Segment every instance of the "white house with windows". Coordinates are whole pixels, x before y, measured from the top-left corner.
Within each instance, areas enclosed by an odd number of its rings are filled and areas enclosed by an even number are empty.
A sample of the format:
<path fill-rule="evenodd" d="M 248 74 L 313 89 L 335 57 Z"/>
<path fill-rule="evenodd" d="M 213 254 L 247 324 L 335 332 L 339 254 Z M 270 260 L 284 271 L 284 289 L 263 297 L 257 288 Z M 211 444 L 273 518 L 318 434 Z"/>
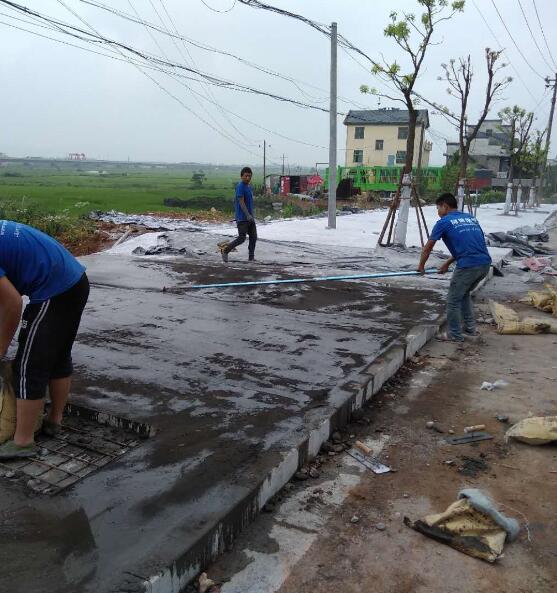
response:
<path fill-rule="evenodd" d="M 406 157 L 406 142 L 408 135 L 408 111 L 394 108 L 383 108 L 375 110 L 350 110 L 346 116 L 344 122 L 347 130 L 345 166 L 399 166 L 404 165 Z M 414 166 L 418 165 L 420 142 L 422 146 L 422 167 L 428 166 L 432 143 L 425 138 L 425 132 L 429 127 L 428 110 L 422 109 L 418 112 L 414 154 Z"/>

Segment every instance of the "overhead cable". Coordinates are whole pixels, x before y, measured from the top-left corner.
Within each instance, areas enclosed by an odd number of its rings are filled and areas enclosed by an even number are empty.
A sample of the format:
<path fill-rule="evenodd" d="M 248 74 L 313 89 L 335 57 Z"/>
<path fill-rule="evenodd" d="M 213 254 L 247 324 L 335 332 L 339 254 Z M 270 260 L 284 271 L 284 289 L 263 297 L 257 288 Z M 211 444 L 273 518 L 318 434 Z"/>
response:
<path fill-rule="evenodd" d="M 514 45 L 524 61 L 533 72 L 544 81 L 544 77 L 533 67 L 531 63 L 526 57 L 516 42 L 500 12 L 496 4 L 495 5 L 495 0 L 490 0 L 495 9 L 507 33 L 511 39 Z"/>
<path fill-rule="evenodd" d="M 536 0 L 532 0 L 536 15 L 539 26 L 549 55 L 552 61 L 555 68 L 557 68 L 557 62 L 553 56 L 549 47 L 542 24 L 539 14 L 536 2 Z"/>
<path fill-rule="evenodd" d="M 517 0 L 525 22 L 534 43 L 539 53 L 546 64 L 551 70 L 554 67 L 547 61 L 546 57 L 539 47 L 536 37 L 534 35 L 523 7 L 521 0 Z"/>

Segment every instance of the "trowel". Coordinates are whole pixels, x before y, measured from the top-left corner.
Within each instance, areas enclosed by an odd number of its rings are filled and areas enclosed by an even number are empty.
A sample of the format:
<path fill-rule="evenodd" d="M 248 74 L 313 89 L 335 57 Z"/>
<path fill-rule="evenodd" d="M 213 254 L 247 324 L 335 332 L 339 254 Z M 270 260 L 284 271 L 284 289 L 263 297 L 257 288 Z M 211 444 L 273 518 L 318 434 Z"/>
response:
<path fill-rule="evenodd" d="M 372 449 L 360 441 L 356 441 L 353 447 L 347 451 L 349 455 L 361 463 L 376 474 L 381 474 L 390 472 L 391 468 L 373 459 L 372 455 L 373 453 Z"/>

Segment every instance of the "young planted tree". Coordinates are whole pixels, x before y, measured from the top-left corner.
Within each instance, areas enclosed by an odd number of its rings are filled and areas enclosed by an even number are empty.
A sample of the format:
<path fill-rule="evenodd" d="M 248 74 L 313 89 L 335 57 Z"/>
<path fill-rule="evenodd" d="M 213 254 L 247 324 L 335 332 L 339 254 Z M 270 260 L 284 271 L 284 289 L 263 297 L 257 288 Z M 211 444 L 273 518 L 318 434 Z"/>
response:
<path fill-rule="evenodd" d="M 411 173 L 414 155 L 414 150 L 418 111 L 416 107 L 418 100 L 415 91 L 415 86 L 422 68 L 427 51 L 433 41 L 433 35 L 437 27 L 444 21 L 448 21 L 457 13 L 462 11 L 465 4 L 464 0 L 450 2 L 446 0 L 417 0 L 418 5 L 423 7 L 424 11 L 418 19 L 414 14 L 391 12 L 390 22 L 384 30 L 385 36 L 393 40 L 402 50 L 408 59 L 409 67 L 406 72 L 397 61 L 387 61 L 383 56 L 382 61 L 373 61 L 372 73 L 393 87 L 400 96 L 390 96 L 366 85 L 360 87 L 361 92 L 374 94 L 404 103 L 409 113 L 408 132 L 406 147 L 406 155 L 404 173 Z"/>
<path fill-rule="evenodd" d="M 517 173 L 521 174 L 520 165 L 529 143 L 534 114 L 517 105 L 511 107 L 507 107 L 502 110 L 498 114 L 502 121 L 501 129 L 507 135 L 510 161 L 508 180 L 507 193 L 505 203 L 504 213 L 508 214 L 512 207 L 512 189 L 514 178 Z M 518 213 L 518 196 L 515 213 Z"/>
<path fill-rule="evenodd" d="M 508 179 L 512 183 L 516 174 L 520 172 L 520 164 L 529 143 L 534 114 L 517 105 L 511 107 L 507 107 L 502 110 L 498 114 L 502 121 L 502 131 L 507 135 L 510 160 Z"/>
<path fill-rule="evenodd" d="M 485 56 L 487 80 L 484 96 L 482 109 L 474 126 L 469 126 L 469 102 L 473 79 L 474 75 L 470 55 L 457 61 L 453 59 L 447 64 L 442 64 L 444 75 L 438 78 L 448 83 L 447 93 L 458 101 L 458 107 L 454 112 L 445 106 L 434 104 L 445 117 L 454 124 L 458 131 L 459 143 L 459 175 L 457 181 L 464 185 L 466 181 L 470 150 L 493 104 L 503 91 L 512 81 L 512 77 L 505 77 L 498 79 L 497 75 L 507 64 L 499 62 L 502 52 L 485 48 Z"/>

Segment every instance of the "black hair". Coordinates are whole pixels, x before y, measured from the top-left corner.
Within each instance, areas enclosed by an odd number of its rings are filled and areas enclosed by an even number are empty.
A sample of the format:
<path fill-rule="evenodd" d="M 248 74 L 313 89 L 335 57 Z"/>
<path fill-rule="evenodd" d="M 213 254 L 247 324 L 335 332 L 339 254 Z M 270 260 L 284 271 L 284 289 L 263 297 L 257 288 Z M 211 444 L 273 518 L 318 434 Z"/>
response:
<path fill-rule="evenodd" d="M 242 168 L 240 176 L 242 177 L 245 173 L 248 173 L 253 175 L 252 170 L 251 168 L 246 166 Z"/>
<path fill-rule="evenodd" d="M 458 208 L 458 204 L 456 198 L 452 193 L 447 192 L 440 195 L 436 200 L 437 205 L 445 204 L 454 209 Z"/>

